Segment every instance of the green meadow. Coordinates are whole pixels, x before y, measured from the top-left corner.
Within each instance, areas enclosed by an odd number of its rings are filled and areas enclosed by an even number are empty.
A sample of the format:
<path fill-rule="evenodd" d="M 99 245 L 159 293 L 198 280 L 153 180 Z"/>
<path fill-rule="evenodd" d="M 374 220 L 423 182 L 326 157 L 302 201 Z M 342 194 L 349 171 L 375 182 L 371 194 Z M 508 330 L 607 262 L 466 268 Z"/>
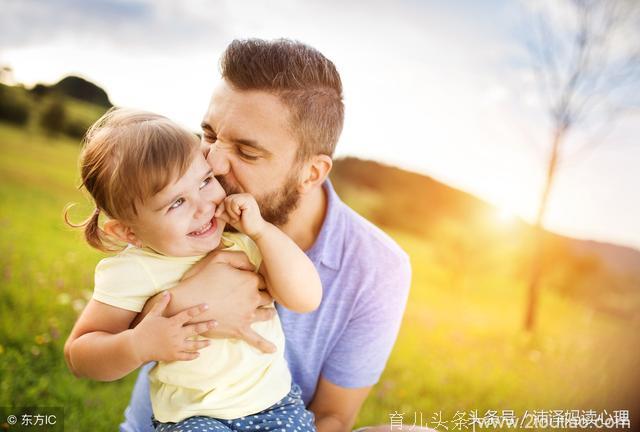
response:
<path fill-rule="evenodd" d="M 512 410 L 518 415 L 535 410 L 608 410 L 633 409 L 640 376 L 640 323 L 637 318 L 626 318 L 602 311 L 543 285 L 538 330 L 532 335 L 521 332 L 526 289 L 522 277 L 498 264 L 490 272 L 469 268 L 456 269 L 440 266 L 441 250 L 434 240 L 400 230 L 387 230 L 412 257 L 413 280 L 410 298 L 399 337 L 382 379 L 372 391 L 358 419 L 358 425 L 389 424 L 391 414 L 403 415 L 404 424 L 429 423 L 439 414 L 448 431 L 457 430 L 453 418 L 461 413 Z M 0 406 L 64 406 L 66 431 L 116 430 L 129 399 L 136 374 L 112 383 L 99 383 L 75 378 L 67 369 L 63 357 L 64 340 L 91 293 L 93 268 L 102 255 L 87 247 L 80 234 L 66 227 L 61 216 L 66 203 L 79 202 L 70 215 L 78 221 L 90 210 L 84 197 L 77 189 L 78 180 L 77 167 L 78 143 L 68 138 L 46 136 L 34 128 L 19 128 L 0 122 Z M 349 204 L 366 215 L 371 201 L 380 198 L 364 195 L 344 184 L 338 188 Z"/>

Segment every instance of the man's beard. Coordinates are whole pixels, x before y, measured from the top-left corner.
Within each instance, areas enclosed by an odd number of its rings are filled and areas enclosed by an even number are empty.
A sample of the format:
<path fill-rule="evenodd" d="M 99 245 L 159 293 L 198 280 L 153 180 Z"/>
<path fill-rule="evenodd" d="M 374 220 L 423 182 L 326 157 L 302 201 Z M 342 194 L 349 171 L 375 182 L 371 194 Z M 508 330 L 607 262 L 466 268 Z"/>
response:
<path fill-rule="evenodd" d="M 294 170 L 281 189 L 270 192 L 265 195 L 259 197 L 255 197 L 261 212 L 263 219 L 277 226 L 281 227 L 287 223 L 291 212 L 297 207 L 300 199 L 300 193 L 298 190 L 298 177 L 297 179 L 298 170 Z M 223 188 L 228 195 L 242 192 L 238 188 L 227 183 L 223 176 L 216 177 Z"/>

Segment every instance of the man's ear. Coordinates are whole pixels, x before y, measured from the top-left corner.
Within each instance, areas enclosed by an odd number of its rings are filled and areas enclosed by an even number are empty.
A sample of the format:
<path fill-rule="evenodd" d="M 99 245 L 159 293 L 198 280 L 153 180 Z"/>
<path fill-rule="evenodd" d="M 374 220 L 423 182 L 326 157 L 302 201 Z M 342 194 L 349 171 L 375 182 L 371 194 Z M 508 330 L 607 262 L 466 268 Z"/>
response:
<path fill-rule="evenodd" d="M 138 237 L 135 234 L 131 227 L 118 220 L 110 219 L 105 222 L 103 229 L 106 234 L 125 243 L 134 245 L 138 247 L 142 247 L 142 243 Z"/>
<path fill-rule="evenodd" d="M 311 156 L 310 161 L 304 162 L 301 175 L 301 182 L 299 185 L 299 189 L 300 193 L 305 194 L 316 187 L 321 185 L 326 179 L 332 167 L 332 160 L 330 156 L 322 154 Z"/>

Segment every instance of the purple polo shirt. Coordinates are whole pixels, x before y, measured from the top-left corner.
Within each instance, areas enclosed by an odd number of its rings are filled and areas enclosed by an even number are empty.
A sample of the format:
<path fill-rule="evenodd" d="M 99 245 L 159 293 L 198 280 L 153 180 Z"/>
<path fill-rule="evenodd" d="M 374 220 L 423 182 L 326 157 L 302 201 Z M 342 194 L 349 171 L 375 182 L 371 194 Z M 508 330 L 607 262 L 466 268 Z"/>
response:
<path fill-rule="evenodd" d="M 411 272 L 408 256 L 398 245 L 379 229 L 361 217 L 339 199 L 329 180 L 323 185 L 328 198 L 326 216 L 317 239 L 307 254 L 318 270 L 323 286 L 323 297 L 320 307 L 312 313 L 298 314 L 277 305 L 286 338 L 285 354 L 294 380 L 301 388 L 305 404 L 309 403 L 314 395 L 318 380 L 321 376 L 338 386 L 352 388 L 372 386 L 377 382 L 384 368 L 398 333 L 410 286 Z M 119 426 L 122 432 L 139 431 L 152 432 L 148 378 L 149 364 L 141 369 L 125 414 L 125 422 Z"/>

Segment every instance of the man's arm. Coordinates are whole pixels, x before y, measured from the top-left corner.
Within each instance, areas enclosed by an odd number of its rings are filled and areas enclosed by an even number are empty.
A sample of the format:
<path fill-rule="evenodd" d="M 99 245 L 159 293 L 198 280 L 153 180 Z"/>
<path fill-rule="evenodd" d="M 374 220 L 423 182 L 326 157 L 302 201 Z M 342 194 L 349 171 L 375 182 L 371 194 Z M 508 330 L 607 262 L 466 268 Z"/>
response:
<path fill-rule="evenodd" d="M 400 254 L 389 254 L 381 259 L 373 259 L 381 265 L 360 272 L 360 282 L 361 294 L 347 325 L 329 355 L 324 361 L 317 389 L 309 407 L 317 416 L 316 425 L 319 431 L 350 431 L 356 419 L 358 413 L 372 386 L 377 382 L 386 364 L 398 333 L 409 290 L 411 272 L 408 259 Z"/>
<path fill-rule="evenodd" d="M 210 308 L 197 317 L 197 321 L 215 320 L 217 324 L 216 328 L 203 334 L 203 336 L 214 338 L 234 338 L 241 339 L 266 353 L 275 351 L 275 346 L 261 336 L 251 328 L 252 322 L 271 319 L 275 313 L 273 308 L 261 308 L 270 304 L 273 300 L 265 290 L 264 278 L 252 271 L 253 267 L 244 253 L 228 251 L 213 251 L 190 270 L 179 284 L 169 290 L 171 294 L 171 300 L 164 312 L 164 316 L 170 317 L 201 303 L 206 303 Z M 150 299 L 132 324 L 134 328 L 161 298 L 159 294 Z"/>
<path fill-rule="evenodd" d="M 318 432 L 344 432 L 351 431 L 355 422 L 358 413 L 372 387 L 354 388 L 345 388 L 332 383 L 321 376 L 315 394 L 309 406 L 309 410 L 313 412 L 315 416 L 315 422 Z"/>

